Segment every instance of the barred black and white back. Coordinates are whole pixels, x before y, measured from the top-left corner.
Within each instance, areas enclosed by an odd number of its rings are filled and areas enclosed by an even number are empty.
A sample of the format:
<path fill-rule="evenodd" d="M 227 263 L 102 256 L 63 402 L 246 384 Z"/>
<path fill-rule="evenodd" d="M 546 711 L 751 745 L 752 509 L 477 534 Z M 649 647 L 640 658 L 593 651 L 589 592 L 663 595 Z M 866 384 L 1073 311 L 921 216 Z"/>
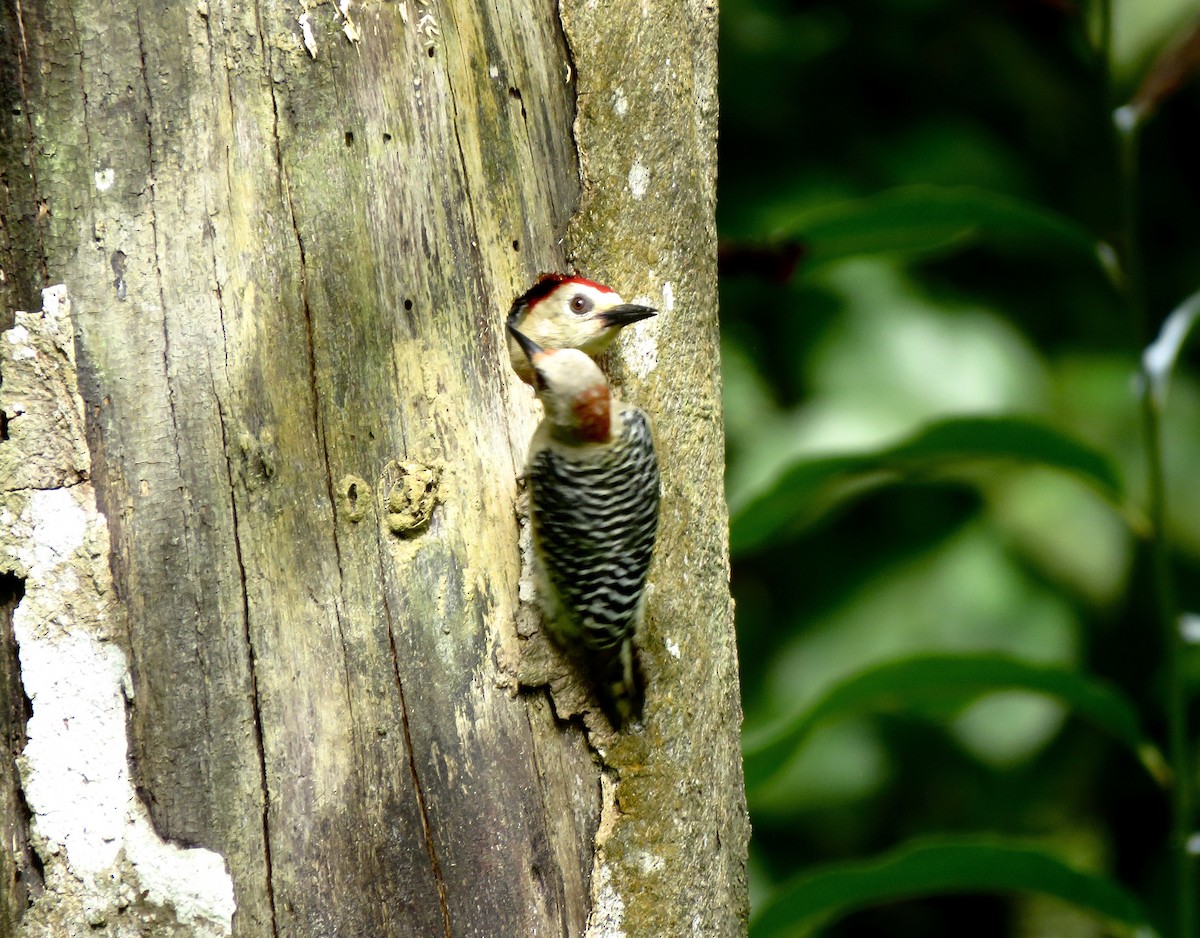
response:
<path fill-rule="evenodd" d="M 613 404 L 617 412 L 611 446 L 563 446 L 548 439 L 534 447 L 527 474 L 531 498 L 531 516 L 540 569 L 539 595 L 546 623 L 561 646 L 586 649 L 588 662 L 607 698 L 604 702 L 615 725 L 640 713 L 642 696 L 633 643 L 640 622 L 643 594 L 657 530 L 660 490 L 659 475 L 650 426 L 645 414 L 634 406 Z"/>

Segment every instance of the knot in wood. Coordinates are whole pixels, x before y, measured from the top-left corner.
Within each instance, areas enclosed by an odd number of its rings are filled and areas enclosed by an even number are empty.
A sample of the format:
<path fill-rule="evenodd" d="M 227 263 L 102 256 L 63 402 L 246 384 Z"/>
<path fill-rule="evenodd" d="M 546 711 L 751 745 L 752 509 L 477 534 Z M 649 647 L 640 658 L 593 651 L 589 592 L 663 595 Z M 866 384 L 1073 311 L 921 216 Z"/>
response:
<path fill-rule="evenodd" d="M 404 537 L 412 536 L 420 532 L 428 526 L 438 499 L 437 492 L 440 473 L 436 467 L 414 462 L 389 465 L 390 473 L 385 473 L 385 483 L 388 475 L 392 475 L 394 479 L 386 491 L 385 514 L 388 527 L 393 534 Z"/>

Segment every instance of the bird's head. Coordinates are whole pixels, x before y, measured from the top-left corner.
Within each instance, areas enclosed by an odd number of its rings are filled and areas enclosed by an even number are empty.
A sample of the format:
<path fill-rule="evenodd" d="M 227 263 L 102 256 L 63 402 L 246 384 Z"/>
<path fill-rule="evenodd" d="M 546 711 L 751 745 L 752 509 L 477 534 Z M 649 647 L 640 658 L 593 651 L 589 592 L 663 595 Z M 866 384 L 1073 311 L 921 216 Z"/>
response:
<path fill-rule="evenodd" d="M 603 352 L 611 343 L 622 327 L 655 315 L 656 309 L 636 304 L 628 304 L 609 287 L 581 277 L 558 274 L 543 274 L 531 288 L 514 300 L 507 321 L 510 328 L 519 328 L 524 335 L 545 349 L 578 349 L 593 357 Z M 510 335 L 509 345 L 510 359 L 519 376 L 529 384 L 533 379 L 528 361 Z"/>

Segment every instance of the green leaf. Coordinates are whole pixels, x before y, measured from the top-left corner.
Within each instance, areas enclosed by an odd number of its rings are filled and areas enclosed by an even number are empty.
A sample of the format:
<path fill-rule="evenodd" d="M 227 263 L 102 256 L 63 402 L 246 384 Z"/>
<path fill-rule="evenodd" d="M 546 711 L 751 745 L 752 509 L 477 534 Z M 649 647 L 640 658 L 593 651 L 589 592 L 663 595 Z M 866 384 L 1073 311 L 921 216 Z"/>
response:
<path fill-rule="evenodd" d="M 826 205 L 783 220 L 777 234 L 801 239 L 806 249 L 805 264 L 809 268 L 854 256 L 887 253 L 926 253 L 985 236 L 1031 239 L 1054 243 L 1097 257 L 1098 241 L 1091 233 L 1070 219 L 1014 197 L 970 187 L 947 187 L 924 184 L 894 188 L 870 197 Z"/>
<path fill-rule="evenodd" d="M 815 727 L 823 721 L 885 710 L 905 709 L 928 703 L 965 703 L 982 694 L 999 691 L 1023 690 L 1054 698 L 1125 743 L 1153 777 L 1165 784 L 1168 772 L 1164 758 L 1143 731 L 1136 710 L 1123 694 L 1106 684 L 1073 671 L 995 655 L 931 655 L 892 661 L 856 674 L 829 689 L 807 709 L 780 724 L 748 735 L 742 745 L 747 789 L 763 783 L 779 771 Z"/>
<path fill-rule="evenodd" d="M 835 504 L 860 491 L 908 478 L 918 477 L 983 460 L 1013 460 L 1038 464 L 1072 473 L 1096 486 L 1105 496 L 1118 503 L 1122 487 L 1115 468 L 1105 455 L 1059 430 L 1027 418 L 1008 416 L 958 417 L 928 425 L 904 442 L 875 452 L 803 458 L 792 464 L 769 487 L 751 496 L 741 505 L 731 506 L 731 550 L 735 555 L 758 548 L 803 527 Z"/>
<path fill-rule="evenodd" d="M 978 835 L 934 837 L 913 841 L 892 852 L 876 858 L 826 866 L 802 874 L 782 886 L 752 919 L 749 938 L 780 938 L 811 933 L 813 929 L 857 909 L 906 898 L 961 892 L 1032 892 L 1058 897 L 1132 933 L 1155 934 L 1137 900 L 1118 883 L 1099 875 L 1078 870 L 1042 849 Z"/>

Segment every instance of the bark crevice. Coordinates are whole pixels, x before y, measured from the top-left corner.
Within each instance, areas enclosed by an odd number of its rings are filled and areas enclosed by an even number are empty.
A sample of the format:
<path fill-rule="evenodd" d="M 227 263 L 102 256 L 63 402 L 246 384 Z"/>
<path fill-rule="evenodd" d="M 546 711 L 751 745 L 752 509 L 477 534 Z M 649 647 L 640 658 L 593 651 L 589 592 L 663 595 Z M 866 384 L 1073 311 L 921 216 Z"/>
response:
<path fill-rule="evenodd" d="M 395 639 L 395 624 L 386 591 L 381 594 L 386 619 L 388 643 L 392 661 L 393 673 L 399 703 L 404 742 L 410 774 L 419 813 L 425 846 L 428 854 L 431 870 L 437 890 L 444 928 L 445 938 L 453 937 L 446 883 L 442 872 L 434 839 L 426 795 L 421 782 L 415 756 L 407 706 L 400 670 L 400 660 Z M 379 555 L 381 565 L 380 572 L 381 582 L 385 579 L 382 564 L 386 553 L 380 543 Z"/>
<path fill-rule="evenodd" d="M 252 733 L 261 787 L 261 827 L 262 835 L 265 891 L 269 913 L 269 924 L 273 938 L 278 938 L 278 917 L 275 899 L 270 823 L 271 801 L 261 703 L 259 691 L 257 659 L 250 622 L 250 604 L 246 565 L 244 560 L 238 510 L 235 477 L 226 417 L 219 396 L 215 398 L 225 463 L 232 531 L 232 539 L 238 574 L 242 606 L 242 637 L 246 651 L 250 703 L 253 720 Z"/>

